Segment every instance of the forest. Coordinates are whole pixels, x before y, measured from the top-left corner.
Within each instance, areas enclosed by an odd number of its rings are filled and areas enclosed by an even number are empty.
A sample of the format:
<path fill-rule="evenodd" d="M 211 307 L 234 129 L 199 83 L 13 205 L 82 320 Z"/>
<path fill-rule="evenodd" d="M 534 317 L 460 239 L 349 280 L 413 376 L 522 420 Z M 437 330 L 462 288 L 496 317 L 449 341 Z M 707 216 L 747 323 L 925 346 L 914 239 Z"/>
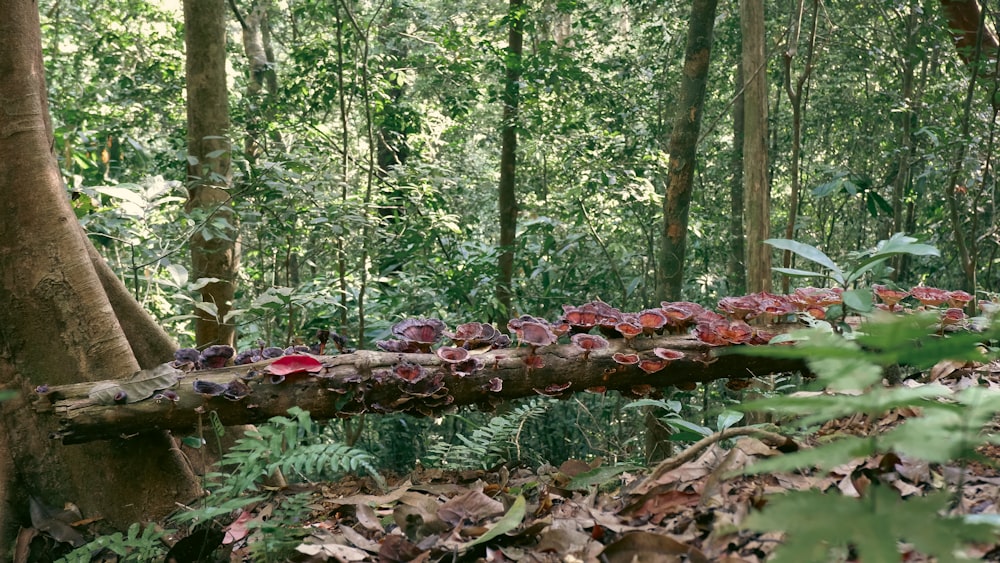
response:
<path fill-rule="evenodd" d="M 819 0 L 654 2 L 646 0 L 193 0 L 0 2 L 0 378 L 0 560 L 41 561 L 889 561 L 1000 560 L 996 415 L 1000 407 L 1000 226 L 994 158 L 1000 100 L 1000 10 L 980 0 L 825 2 Z"/>

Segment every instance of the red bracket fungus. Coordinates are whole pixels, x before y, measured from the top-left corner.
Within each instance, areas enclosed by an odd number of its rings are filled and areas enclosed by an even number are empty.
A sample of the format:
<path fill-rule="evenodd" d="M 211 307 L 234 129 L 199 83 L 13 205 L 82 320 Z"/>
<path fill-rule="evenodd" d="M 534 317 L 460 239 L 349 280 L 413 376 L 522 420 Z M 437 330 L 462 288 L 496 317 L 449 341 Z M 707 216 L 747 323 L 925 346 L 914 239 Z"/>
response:
<path fill-rule="evenodd" d="M 446 327 L 446 326 L 441 320 L 430 318 L 407 318 L 395 324 L 391 328 L 391 333 L 399 339 L 405 341 L 415 344 L 420 351 L 425 353 L 429 353 L 433 345 L 437 343 Z"/>
<path fill-rule="evenodd" d="M 632 340 L 643 333 L 642 327 L 631 322 L 625 321 L 615 324 L 615 329 L 625 340 L 627 346 L 632 346 Z"/>
<path fill-rule="evenodd" d="M 583 333 L 578 333 L 571 336 L 571 341 L 574 345 L 583 350 L 583 360 L 589 359 L 589 355 L 593 351 L 607 348 L 609 345 L 608 341 L 601 336 Z"/>
<path fill-rule="evenodd" d="M 636 319 L 644 334 L 649 335 L 658 334 L 662 333 L 667 321 L 666 317 L 660 310 L 654 309 L 647 309 L 640 312 L 636 315 Z"/>
<path fill-rule="evenodd" d="M 671 333 L 677 334 L 681 334 L 689 327 L 695 324 L 697 317 L 707 310 L 697 303 L 683 301 L 677 302 L 667 302 L 665 301 L 661 303 L 661 310 L 665 317 L 667 326 Z"/>
<path fill-rule="evenodd" d="M 684 358 L 685 354 L 680 351 L 659 347 L 655 347 L 652 351 L 655 356 L 668 362 L 672 362 Z"/>
<path fill-rule="evenodd" d="M 312 356 L 296 354 L 298 355 L 283 356 L 271 363 L 267 368 L 268 372 L 275 375 L 286 376 L 302 373 L 319 373 L 323 368 L 323 364 L 318 360 Z"/>
<path fill-rule="evenodd" d="M 613 354 L 612 359 L 617 363 L 623 365 L 634 365 L 638 364 L 640 359 L 638 354 L 630 353 L 625 353 L 620 352 Z"/>
<path fill-rule="evenodd" d="M 948 301 L 950 292 L 936 288 L 923 286 L 912 287 L 909 293 L 923 305 L 937 307 Z"/>
<path fill-rule="evenodd" d="M 229 360 L 234 357 L 235 351 L 231 346 L 225 345 L 214 345 L 206 348 L 200 355 L 200 363 L 202 367 L 209 369 L 215 369 L 225 367 Z"/>

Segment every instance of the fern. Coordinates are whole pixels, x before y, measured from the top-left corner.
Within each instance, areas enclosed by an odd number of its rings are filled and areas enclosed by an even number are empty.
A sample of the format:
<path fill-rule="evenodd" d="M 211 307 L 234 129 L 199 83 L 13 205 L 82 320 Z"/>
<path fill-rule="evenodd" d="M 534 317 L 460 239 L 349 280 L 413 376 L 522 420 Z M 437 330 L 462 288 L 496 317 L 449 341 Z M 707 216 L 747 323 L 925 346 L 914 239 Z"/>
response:
<path fill-rule="evenodd" d="M 151 523 L 142 528 L 139 523 L 133 523 L 124 534 L 120 532 L 100 536 L 60 558 L 56 563 L 90 563 L 98 553 L 105 552 L 116 555 L 119 562 L 126 563 L 130 562 L 137 563 L 151 561 L 162 557 L 166 549 L 165 545 L 162 540 L 163 536 L 174 532 L 170 530 L 164 530 Z"/>
<path fill-rule="evenodd" d="M 376 469 L 374 457 L 367 452 L 335 441 L 312 420 L 308 412 L 294 406 L 288 412 L 291 418 L 282 416 L 272 417 L 267 424 L 261 426 L 255 431 L 247 432 L 222 459 L 223 466 L 235 466 L 225 484 L 226 492 L 237 494 L 255 488 L 258 480 L 279 470 L 288 477 L 296 475 L 303 480 L 315 480 L 350 472 L 364 472 L 371 476 L 381 488 L 385 488 L 385 482 Z"/>
<path fill-rule="evenodd" d="M 485 425 L 475 429 L 469 436 L 459 434 L 455 437 L 461 444 L 438 443 L 428 447 L 428 455 L 424 461 L 425 465 L 461 469 L 480 468 L 487 469 L 501 462 L 510 461 L 508 454 L 510 446 L 517 446 L 517 437 L 526 422 L 543 414 L 558 401 L 548 398 L 534 398 L 503 415 L 493 417 Z"/>

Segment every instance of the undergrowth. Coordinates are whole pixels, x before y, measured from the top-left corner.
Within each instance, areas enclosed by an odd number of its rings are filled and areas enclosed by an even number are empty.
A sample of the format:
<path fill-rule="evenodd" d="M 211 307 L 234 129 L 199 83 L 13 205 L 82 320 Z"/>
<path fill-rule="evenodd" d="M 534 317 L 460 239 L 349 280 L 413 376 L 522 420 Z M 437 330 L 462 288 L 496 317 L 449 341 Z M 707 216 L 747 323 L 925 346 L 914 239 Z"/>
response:
<path fill-rule="evenodd" d="M 984 431 L 1000 408 L 1000 392 L 978 385 L 955 392 L 940 384 L 889 386 L 883 383 L 884 370 L 901 363 L 924 370 L 944 360 L 983 360 L 996 353 L 994 348 L 984 355 L 984 343 L 995 343 L 1000 333 L 995 327 L 990 333 L 958 333 L 945 337 L 935 334 L 937 316 L 925 314 L 867 321 L 860 331 L 845 337 L 827 327 L 792 333 L 796 346 L 778 346 L 744 349 L 743 353 L 805 359 L 823 391 L 771 398 L 744 404 L 741 410 L 764 410 L 794 418 L 799 427 L 810 432 L 827 421 L 862 414 L 862 420 L 873 421 L 893 409 L 908 409 L 921 412 L 883 434 L 839 436 L 817 447 L 760 461 L 747 469 L 752 474 L 782 471 L 825 471 L 859 458 L 880 455 L 891 461 L 900 457 L 934 463 L 959 462 L 963 470 L 970 459 L 995 464 L 977 453 L 978 446 L 1000 443 L 1000 437 Z M 961 510 L 962 487 L 938 491 L 919 497 L 906 498 L 875 474 L 858 480 L 858 498 L 815 490 L 787 493 L 770 498 L 762 511 L 751 514 L 742 525 L 751 530 L 785 532 L 788 537 L 769 560 L 778 563 L 828 562 L 832 554 L 854 551 L 863 562 L 900 561 L 898 542 L 905 542 L 940 562 L 959 561 L 963 544 L 996 541 L 1000 516 L 969 515 Z"/>
<path fill-rule="evenodd" d="M 442 467 L 452 469 L 468 469 L 475 468 L 488 469 L 501 463 L 521 460 L 521 449 L 517 438 L 527 421 L 542 415 L 558 401 L 550 398 L 534 398 L 502 415 L 492 417 L 486 424 L 474 429 L 469 435 L 457 434 L 456 439 L 461 443 L 436 443 L 428 447 L 428 452 L 423 463 L 430 467 Z"/>
<path fill-rule="evenodd" d="M 279 472 L 289 482 L 331 480 L 348 473 L 369 475 L 383 491 L 387 485 L 376 468 L 376 460 L 367 452 L 333 440 L 326 426 L 315 423 L 307 412 L 295 406 L 286 415 L 274 417 L 254 430 L 246 432 L 222 458 L 219 471 L 206 475 L 206 488 L 209 492 L 200 506 L 181 511 L 170 518 L 178 525 L 211 525 L 216 518 L 224 518 L 227 525 L 230 515 L 249 506 L 268 500 L 269 494 L 262 485 L 264 479 Z M 307 514 L 310 495 L 301 493 L 287 496 L 274 503 L 270 517 L 249 522 L 251 552 L 262 561 L 278 560 L 293 549 L 304 535 L 302 515 Z M 163 530 L 152 524 L 143 527 L 134 523 L 126 532 L 101 536 L 58 559 L 58 563 L 86 563 L 102 552 L 115 554 L 120 562 L 148 562 L 167 553 L 162 538 L 174 530 Z"/>

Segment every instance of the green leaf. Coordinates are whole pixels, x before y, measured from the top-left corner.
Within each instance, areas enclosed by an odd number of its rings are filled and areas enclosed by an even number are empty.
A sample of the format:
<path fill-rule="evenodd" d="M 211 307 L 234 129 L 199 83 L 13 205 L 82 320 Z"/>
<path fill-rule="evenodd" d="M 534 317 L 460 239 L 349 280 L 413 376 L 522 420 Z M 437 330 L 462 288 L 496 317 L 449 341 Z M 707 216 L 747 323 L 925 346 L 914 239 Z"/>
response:
<path fill-rule="evenodd" d="M 831 271 L 831 277 L 843 285 L 844 280 L 844 276 L 840 267 L 822 251 L 811 245 L 788 239 L 774 238 L 763 241 L 763 242 L 781 250 L 788 250 L 806 259 L 816 263 L 826 268 Z"/>
<path fill-rule="evenodd" d="M 181 443 L 193 449 L 200 449 L 204 444 L 204 440 L 197 436 L 186 436 L 181 439 Z"/>
<path fill-rule="evenodd" d="M 888 562 L 900 561 L 897 541 L 910 542 L 923 554 L 935 557 L 942 562 L 958 561 L 955 555 L 965 543 L 995 541 L 995 531 L 992 526 L 969 522 L 961 518 L 940 515 L 947 507 L 950 497 L 947 491 L 903 500 L 892 488 L 885 486 L 868 487 L 866 498 L 858 499 L 815 491 L 798 492 L 771 498 L 763 511 L 751 514 L 743 523 L 745 527 L 760 531 L 782 531 L 788 533 L 785 542 L 768 560 L 775 563 L 804 563 L 829 561 L 828 551 L 832 548 L 845 548 L 850 544 L 857 550 L 859 561 Z"/>
<path fill-rule="evenodd" d="M 724 430 L 732 426 L 744 418 L 744 413 L 731 410 L 725 410 L 717 416 L 716 429 L 720 431 Z"/>
<path fill-rule="evenodd" d="M 661 421 L 679 430 L 685 430 L 697 434 L 700 438 L 712 434 L 712 430 L 704 426 L 698 425 L 680 418 L 672 417 L 674 418 L 668 417 L 664 418 L 660 418 Z"/>
<path fill-rule="evenodd" d="M 465 545 L 466 549 L 473 546 L 490 541 L 499 536 L 517 528 L 523 520 L 526 514 L 526 500 L 522 495 L 518 495 L 511 507 L 503 517 L 487 532 L 472 542 Z"/>
<path fill-rule="evenodd" d="M 873 293 L 871 289 L 866 288 L 864 289 L 856 289 L 844 291 L 842 295 L 844 304 L 857 311 L 865 313 L 870 311 L 874 308 L 873 301 Z"/>
<path fill-rule="evenodd" d="M 784 274 L 791 277 L 804 278 L 818 277 L 823 278 L 827 278 L 830 276 L 822 273 L 792 268 L 774 267 L 771 269 L 778 273 Z"/>

